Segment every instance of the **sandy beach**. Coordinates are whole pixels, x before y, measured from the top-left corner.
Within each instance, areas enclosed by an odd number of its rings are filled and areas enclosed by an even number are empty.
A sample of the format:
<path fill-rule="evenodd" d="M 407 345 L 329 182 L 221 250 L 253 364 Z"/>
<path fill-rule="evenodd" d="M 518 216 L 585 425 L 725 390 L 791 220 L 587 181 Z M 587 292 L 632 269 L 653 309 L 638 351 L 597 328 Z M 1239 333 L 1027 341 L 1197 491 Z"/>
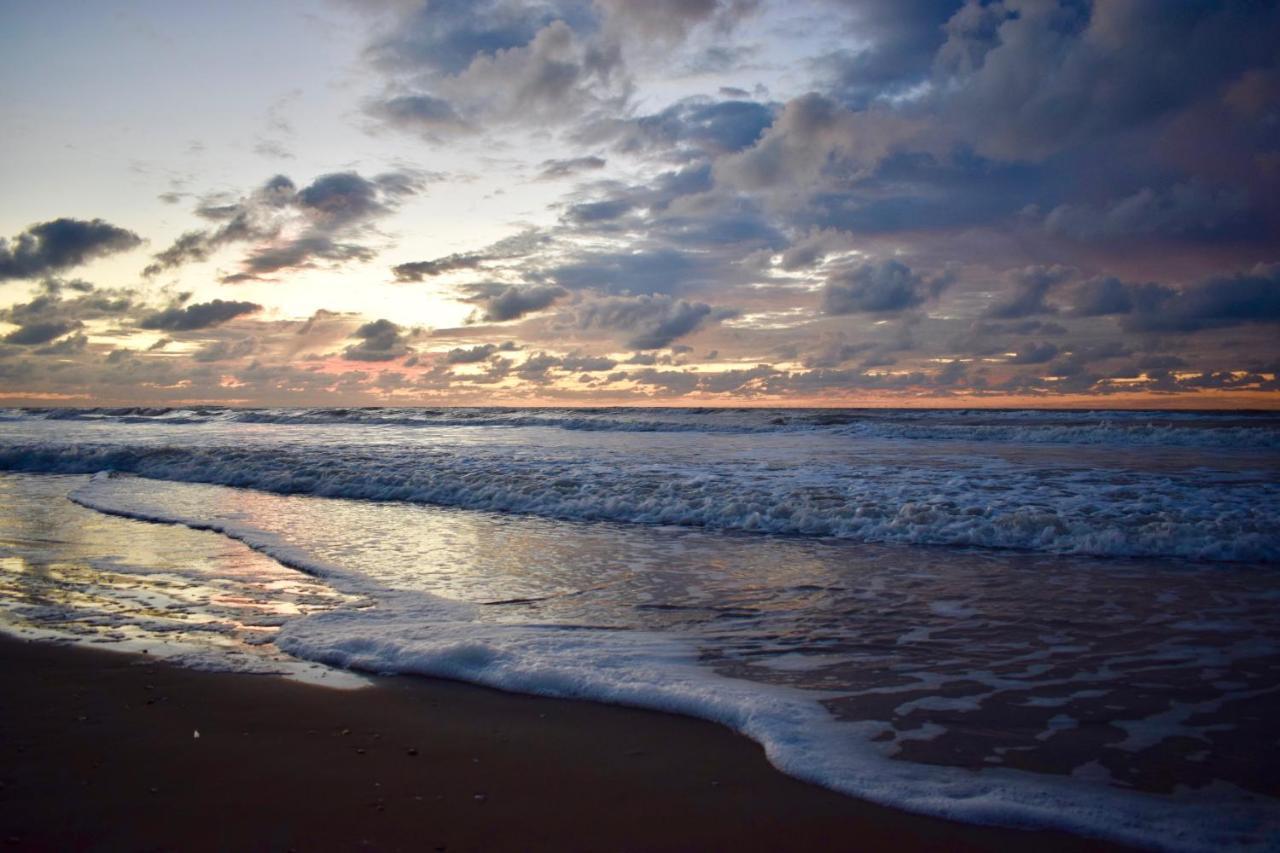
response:
<path fill-rule="evenodd" d="M 507 694 L 448 681 L 403 677 L 375 679 L 372 688 L 343 692 L 269 677 L 184 670 L 137 655 L 5 638 L 0 643 L 6 687 L 0 700 L 0 840 L 13 850 L 721 850 L 838 849 L 1062 851 L 1100 849 L 1101 844 L 1065 835 L 968 826 L 884 809 L 791 779 L 770 767 L 757 745 L 718 726 L 682 717 L 595 704 Z"/>

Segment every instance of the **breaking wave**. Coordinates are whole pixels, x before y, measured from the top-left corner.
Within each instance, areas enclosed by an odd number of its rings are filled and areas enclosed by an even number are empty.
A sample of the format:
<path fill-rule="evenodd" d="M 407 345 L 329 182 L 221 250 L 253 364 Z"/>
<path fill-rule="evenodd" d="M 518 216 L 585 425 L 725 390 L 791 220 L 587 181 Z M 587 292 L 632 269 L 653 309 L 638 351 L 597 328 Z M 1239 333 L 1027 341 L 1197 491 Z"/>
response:
<path fill-rule="evenodd" d="M 882 543 L 1000 548 L 1083 555 L 1169 557 L 1219 561 L 1280 561 L 1280 538 L 1274 524 L 1280 509 L 1280 484 L 1257 478 L 1209 477 L 1205 473 L 1031 468 L 994 462 L 945 468 L 871 462 L 833 465 L 818 457 L 774 465 L 722 460 L 694 466 L 685 461 L 523 454 L 480 449 L 409 446 L 211 446 L 20 443 L 0 446 L 0 470 L 40 473 L 87 474 L 108 470 L 163 480 L 217 484 L 277 493 L 377 501 L 399 501 L 575 520 L 685 526 Z"/>

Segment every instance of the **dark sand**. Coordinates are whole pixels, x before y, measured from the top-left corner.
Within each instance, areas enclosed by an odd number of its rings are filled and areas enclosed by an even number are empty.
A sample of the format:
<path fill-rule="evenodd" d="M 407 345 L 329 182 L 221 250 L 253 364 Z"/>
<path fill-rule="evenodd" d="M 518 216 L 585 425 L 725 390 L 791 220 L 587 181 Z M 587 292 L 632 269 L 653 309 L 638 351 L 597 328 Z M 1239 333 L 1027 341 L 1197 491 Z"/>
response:
<path fill-rule="evenodd" d="M 339 691 L 264 677 L 183 670 L 139 656 L 0 638 L 0 850 L 581 850 L 1015 850 L 1056 851 L 1101 849 L 1100 844 L 1062 834 L 981 828 L 914 816 L 864 803 L 790 778 L 771 768 L 759 746 L 716 725 L 675 716 L 594 704 L 518 696 L 447 681 L 403 677 L 379 679 L 369 690 Z"/>

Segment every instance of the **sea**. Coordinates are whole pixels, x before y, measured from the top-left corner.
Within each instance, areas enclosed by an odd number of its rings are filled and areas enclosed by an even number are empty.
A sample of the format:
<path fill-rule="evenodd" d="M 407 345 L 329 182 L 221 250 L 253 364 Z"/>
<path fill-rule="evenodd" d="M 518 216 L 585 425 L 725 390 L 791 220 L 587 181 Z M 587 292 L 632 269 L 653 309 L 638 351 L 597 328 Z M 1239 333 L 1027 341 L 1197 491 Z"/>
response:
<path fill-rule="evenodd" d="M 0 629 L 13 635 L 144 651 L 187 666 L 286 675 L 345 689 L 371 673 L 440 676 L 513 691 L 651 708 L 713 720 L 755 739 L 782 772 L 876 803 L 966 822 L 1055 829 L 1162 850 L 1280 850 L 1280 413 L 987 410 L 369 408 L 263 409 L 195 408 L 0 409 Z"/>

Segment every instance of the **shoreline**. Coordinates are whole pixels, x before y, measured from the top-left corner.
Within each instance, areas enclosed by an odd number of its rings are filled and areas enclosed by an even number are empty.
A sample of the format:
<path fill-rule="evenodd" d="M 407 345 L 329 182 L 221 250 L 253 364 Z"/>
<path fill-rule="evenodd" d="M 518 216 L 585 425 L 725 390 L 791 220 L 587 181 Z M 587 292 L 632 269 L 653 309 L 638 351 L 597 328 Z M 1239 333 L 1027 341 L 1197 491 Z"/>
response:
<path fill-rule="evenodd" d="M 787 776 L 769 765 L 759 745 L 714 723 L 659 712 L 502 692 L 459 682 L 410 676 L 372 677 L 368 688 L 341 691 L 269 676 L 183 669 L 143 655 L 2 636 L 0 651 L 7 684 L 0 701 L 0 841 L 19 850 L 225 849 L 548 850 L 870 849 L 1075 851 L 1124 848 L 1059 832 L 992 828 L 924 817 L 861 801 Z"/>

